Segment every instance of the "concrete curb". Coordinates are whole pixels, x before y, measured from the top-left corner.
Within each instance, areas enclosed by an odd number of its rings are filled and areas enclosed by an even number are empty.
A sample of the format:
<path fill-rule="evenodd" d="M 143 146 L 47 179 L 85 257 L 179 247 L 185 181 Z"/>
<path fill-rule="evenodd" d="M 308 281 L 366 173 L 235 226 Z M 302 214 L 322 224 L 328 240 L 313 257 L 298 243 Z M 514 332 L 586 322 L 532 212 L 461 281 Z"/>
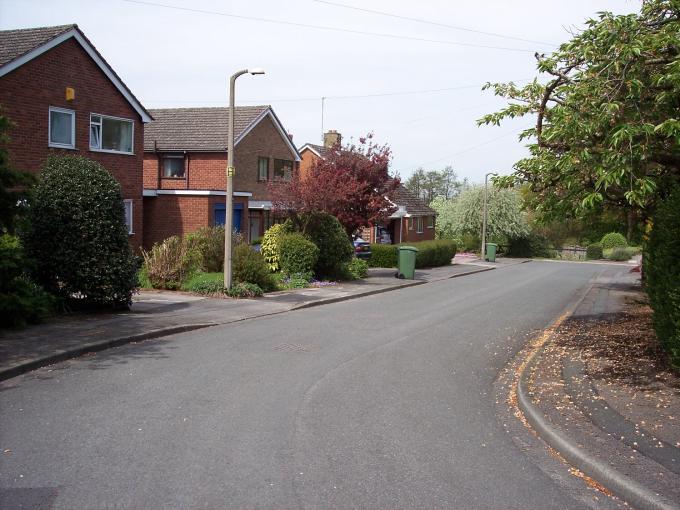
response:
<path fill-rule="evenodd" d="M 87 353 L 99 351 L 135 342 L 157 338 L 218 325 L 214 323 L 203 323 L 201 324 L 191 324 L 157 329 L 135 335 L 126 336 L 97 342 L 90 342 L 68 350 L 61 351 L 25 362 L 17 364 L 9 368 L 0 370 L 0 381 L 6 380 L 36 369 L 77 357 Z"/>
<path fill-rule="evenodd" d="M 194 330 L 284 313 L 295 310 L 315 307 L 397 290 L 441 280 L 474 274 L 494 269 L 494 267 L 488 267 L 429 281 L 419 280 L 396 286 L 333 298 L 303 303 L 285 310 L 244 317 L 224 322 L 188 324 L 152 330 L 144 333 L 95 342 L 90 342 L 71 349 L 60 351 L 12 366 L 6 369 L 0 369 L 0 382 L 39 368 L 78 357 L 87 353 L 96 352 L 130 343 L 162 337 Z"/>
<path fill-rule="evenodd" d="M 517 385 L 517 404 L 529 423 L 546 443 L 557 451 L 571 464 L 585 474 L 595 480 L 614 494 L 636 508 L 644 510 L 680 510 L 675 503 L 656 493 L 577 446 L 573 440 L 552 426 L 541 412 L 532 402 L 527 389 L 529 375 L 546 344 L 553 340 L 551 336 L 540 349 L 532 354 L 521 373 Z M 567 314 L 571 316 L 576 307 L 575 305 Z"/>

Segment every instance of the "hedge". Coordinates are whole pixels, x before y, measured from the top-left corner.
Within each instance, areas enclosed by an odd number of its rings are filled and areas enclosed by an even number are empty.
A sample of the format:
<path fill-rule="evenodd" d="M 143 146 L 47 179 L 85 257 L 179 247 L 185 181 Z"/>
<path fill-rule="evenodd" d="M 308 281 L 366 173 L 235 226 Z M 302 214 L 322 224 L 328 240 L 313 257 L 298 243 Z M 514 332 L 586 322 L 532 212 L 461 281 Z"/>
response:
<path fill-rule="evenodd" d="M 306 238 L 300 233 L 293 233 L 281 236 L 278 241 L 279 249 L 279 261 L 281 272 L 288 275 L 312 272 L 317 262 L 319 254 L 319 249 L 314 243 Z"/>
<path fill-rule="evenodd" d="M 593 243 L 587 246 L 586 251 L 586 258 L 589 260 L 597 260 L 603 258 L 603 248 L 602 243 L 598 242 L 599 243 Z"/>
<path fill-rule="evenodd" d="M 658 206 L 656 212 L 653 216 L 653 226 L 646 244 L 643 260 L 646 289 L 654 312 L 654 327 L 659 340 L 669 355 L 671 364 L 680 371 L 680 265 L 677 258 L 680 250 L 680 188 L 676 188 L 674 192 Z"/>
<path fill-rule="evenodd" d="M 625 247 L 628 245 L 626 239 L 622 234 L 615 232 L 611 232 L 603 236 L 601 242 L 603 249 L 610 249 L 618 247 Z"/>
<path fill-rule="evenodd" d="M 404 243 L 397 245 L 371 244 L 372 255 L 368 261 L 370 267 L 397 267 L 398 249 L 399 246 L 412 246 L 418 249 L 416 256 L 416 268 L 435 267 L 449 265 L 457 250 L 456 242 L 449 240 L 435 240 L 410 243 Z"/>

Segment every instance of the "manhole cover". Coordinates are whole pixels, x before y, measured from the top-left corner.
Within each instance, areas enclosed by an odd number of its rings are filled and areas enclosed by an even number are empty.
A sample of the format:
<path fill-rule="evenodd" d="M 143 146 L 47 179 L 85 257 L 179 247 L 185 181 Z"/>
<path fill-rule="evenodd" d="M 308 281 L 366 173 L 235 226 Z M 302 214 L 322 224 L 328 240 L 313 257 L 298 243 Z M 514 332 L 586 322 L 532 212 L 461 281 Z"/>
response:
<path fill-rule="evenodd" d="M 283 343 L 275 347 L 274 346 L 274 350 L 282 352 L 311 352 L 315 347 L 298 344 Z"/>

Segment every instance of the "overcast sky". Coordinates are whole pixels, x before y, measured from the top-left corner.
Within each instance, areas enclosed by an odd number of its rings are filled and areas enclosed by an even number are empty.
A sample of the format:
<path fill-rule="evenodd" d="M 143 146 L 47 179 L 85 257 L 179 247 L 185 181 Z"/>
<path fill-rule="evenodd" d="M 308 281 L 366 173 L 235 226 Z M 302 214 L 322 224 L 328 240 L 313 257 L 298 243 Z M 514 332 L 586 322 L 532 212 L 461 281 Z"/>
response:
<path fill-rule="evenodd" d="M 511 172 L 513 163 L 527 152 L 515 135 L 532 121 L 528 119 L 516 120 L 499 127 L 476 127 L 475 119 L 504 105 L 502 101 L 480 87 L 484 82 L 529 80 L 535 76 L 534 51 L 548 51 L 569 38 L 569 31 L 583 26 L 584 20 L 603 10 L 625 13 L 640 10 L 638 0 L 505 0 L 481 1 L 421 0 L 417 2 L 388 0 L 283 0 L 218 1 L 214 0 L 0 0 L 0 29 L 7 29 L 77 23 L 146 108 L 227 105 L 228 77 L 239 69 L 259 66 L 267 70 L 264 76 L 242 76 L 237 83 L 237 104 L 271 104 L 298 146 L 321 141 L 321 97 L 325 95 L 324 128 L 339 130 L 346 139 L 373 132 L 379 142 L 389 144 L 393 151 L 392 171 L 406 178 L 417 168 L 439 169 L 451 164 L 460 176 L 479 182 L 487 171 Z M 447 25 L 443 26 L 373 13 L 365 9 Z M 358 32 L 389 34 L 397 37 L 376 36 Z M 504 37 L 483 34 L 475 31 L 492 32 Z"/>

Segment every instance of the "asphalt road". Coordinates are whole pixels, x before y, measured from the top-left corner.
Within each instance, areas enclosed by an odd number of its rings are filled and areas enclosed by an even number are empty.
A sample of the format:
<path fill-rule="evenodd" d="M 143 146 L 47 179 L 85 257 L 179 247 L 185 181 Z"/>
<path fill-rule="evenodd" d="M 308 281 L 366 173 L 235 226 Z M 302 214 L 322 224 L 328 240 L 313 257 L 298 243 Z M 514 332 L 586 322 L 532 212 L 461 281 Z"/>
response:
<path fill-rule="evenodd" d="M 603 266 L 535 262 L 373 296 L 189 333 L 114 349 L 33 372 L 0 384 L 0 507 L 77 509 L 260 508 L 473 508 L 478 509 L 583 508 L 513 444 L 496 416 L 492 386 L 499 371 L 527 339 L 527 335 L 550 324 Z"/>

